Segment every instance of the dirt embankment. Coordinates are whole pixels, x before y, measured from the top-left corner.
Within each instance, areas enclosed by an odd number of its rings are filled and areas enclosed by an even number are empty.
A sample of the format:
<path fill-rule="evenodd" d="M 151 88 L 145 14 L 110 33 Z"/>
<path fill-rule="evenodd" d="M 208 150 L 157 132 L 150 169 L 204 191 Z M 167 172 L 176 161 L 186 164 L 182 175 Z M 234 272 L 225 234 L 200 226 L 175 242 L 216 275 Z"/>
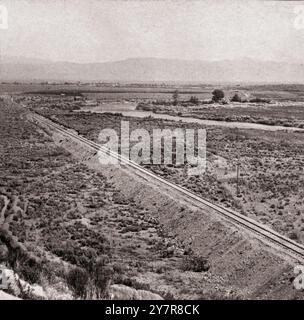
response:
<path fill-rule="evenodd" d="M 221 298 L 217 291 L 217 287 L 224 287 L 229 291 L 234 293 L 240 298 L 302 298 L 302 294 L 294 288 L 292 281 L 294 277 L 293 269 L 297 262 L 282 256 L 279 252 L 257 239 L 251 234 L 226 221 L 219 217 L 212 214 L 205 208 L 196 208 L 181 200 L 168 190 L 163 189 L 146 179 L 135 174 L 127 168 L 119 165 L 101 165 L 96 152 L 70 138 L 64 138 L 59 134 L 48 129 L 56 144 L 64 148 L 80 161 L 96 171 L 100 171 L 119 191 L 122 199 L 135 201 L 136 205 L 141 206 L 147 210 L 158 219 L 168 235 L 183 244 L 184 247 L 189 247 L 197 254 L 207 258 L 211 266 L 208 275 L 201 273 L 197 275 L 198 283 L 192 282 L 191 286 L 203 286 L 202 290 L 212 296 Z M 158 287 L 162 285 L 161 279 L 147 273 L 145 281 L 150 282 L 151 287 Z"/>

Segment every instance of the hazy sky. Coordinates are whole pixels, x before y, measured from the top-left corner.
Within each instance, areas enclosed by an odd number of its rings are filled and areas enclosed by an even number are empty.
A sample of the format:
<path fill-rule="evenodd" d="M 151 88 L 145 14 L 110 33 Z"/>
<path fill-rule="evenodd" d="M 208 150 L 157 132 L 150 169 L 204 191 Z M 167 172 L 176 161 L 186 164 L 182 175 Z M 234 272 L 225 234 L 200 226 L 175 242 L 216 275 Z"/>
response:
<path fill-rule="evenodd" d="M 245 1 L 218 0 L 214 1 L 184 0 L 154 0 L 147 1 L 121 0 L 0 0 L 0 4 L 5 4 L 8 10 L 9 24 L 7 30 L 0 30 L 0 49 L 2 55 L 26 56 L 44 59 L 84 62 L 99 62 L 117 60 L 133 57 L 152 57 L 207 60 L 230 59 L 245 57 L 267 60 L 304 61 L 304 29 L 295 29 L 294 22 L 296 17 L 295 6 L 302 6 L 301 2 Z"/>

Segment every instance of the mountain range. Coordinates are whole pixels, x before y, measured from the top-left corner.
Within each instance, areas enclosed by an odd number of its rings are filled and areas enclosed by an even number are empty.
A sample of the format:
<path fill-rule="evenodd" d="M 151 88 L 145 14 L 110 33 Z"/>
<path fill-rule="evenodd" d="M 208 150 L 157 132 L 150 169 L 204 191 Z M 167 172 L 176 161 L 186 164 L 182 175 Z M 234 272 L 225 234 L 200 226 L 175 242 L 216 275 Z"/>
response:
<path fill-rule="evenodd" d="M 150 81 L 174 81 L 216 83 L 226 82 L 287 83 L 304 83 L 304 63 L 293 63 L 270 61 L 259 61 L 249 58 L 245 58 L 237 60 L 204 61 L 200 60 L 186 60 L 151 58 L 132 58 L 114 62 L 92 63 L 56 62 L 41 59 L 1 56 L 0 63 L 0 81 L 102 81 L 137 81 L 141 82 Z"/>

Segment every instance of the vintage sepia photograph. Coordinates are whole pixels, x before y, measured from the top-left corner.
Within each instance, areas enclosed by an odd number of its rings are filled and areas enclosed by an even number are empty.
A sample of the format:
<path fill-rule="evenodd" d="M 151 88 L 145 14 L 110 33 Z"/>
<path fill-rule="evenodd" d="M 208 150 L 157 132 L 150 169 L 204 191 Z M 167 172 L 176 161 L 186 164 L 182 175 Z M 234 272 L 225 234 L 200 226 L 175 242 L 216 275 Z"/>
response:
<path fill-rule="evenodd" d="M 141 318 L 149 315 L 178 315 L 182 318 L 201 315 L 200 300 L 304 300 L 304 1 L 217 0 L 0 0 L 0 300 L 99 300 L 107 303 L 101 314 L 117 319 L 126 317 Z M 146 309 L 133 301 L 150 301 Z"/>

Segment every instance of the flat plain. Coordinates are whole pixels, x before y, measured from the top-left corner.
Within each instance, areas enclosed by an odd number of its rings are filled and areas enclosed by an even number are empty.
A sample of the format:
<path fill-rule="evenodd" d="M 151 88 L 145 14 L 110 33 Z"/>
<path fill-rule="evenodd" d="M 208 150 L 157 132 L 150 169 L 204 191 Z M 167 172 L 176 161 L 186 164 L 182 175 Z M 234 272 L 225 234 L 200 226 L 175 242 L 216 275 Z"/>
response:
<path fill-rule="evenodd" d="M 1 102 L 1 168 L 0 197 L 2 257 L 23 278 L 30 283 L 39 283 L 44 289 L 46 297 L 71 298 L 75 293 L 68 281 L 70 271 L 77 267 L 84 269 L 89 274 L 90 290 L 80 293 L 87 297 L 101 290 L 105 294 L 104 288 L 96 288 L 94 282 L 96 270 L 101 267 L 104 275 L 102 283 L 117 284 L 159 295 L 164 298 L 244 298 L 255 295 L 260 298 L 263 293 L 245 293 L 240 287 L 215 273 L 207 257 L 192 252 L 194 246 L 178 237 L 158 216 L 163 212 L 123 194 L 101 170 L 97 172 L 84 162 L 78 160 L 62 145 L 55 144 L 47 132 L 28 121 L 26 108 Z M 242 90 L 256 97 L 273 99 L 273 103 L 208 104 L 168 106 L 175 90 L 179 90 L 180 101 L 187 101 L 193 95 L 203 100 L 210 98 L 213 89 L 210 85 L 203 88 L 175 85 L 167 87 L 139 88 L 81 88 L 77 86 L 19 85 L 2 85 L 2 91 L 12 93 L 15 101 L 52 120 L 76 131 L 87 138 L 98 142 L 98 134 L 104 128 L 114 129 L 119 133 L 122 120 L 129 121 L 130 130 L 143 128 L 150 132 L 155 128 L 172 129 L 203 128 L 207 130 L 207 172 L 199 176 L 187 176 L 185 166 L 167 165 L 143 165 L 148 169 L 172 182 L 190 189 L 204 198 L 257 220 L 300 243 L 304 243 L 304 212 L 303 131 L 271 131 L 251 129 L 237 129 L 220 126 L 205 126 L 162 119 L 130 117 L 117 113 L 98 113 L 80 111 L 92 104 L 117 102 L 117 106 L 132 102 L 138 104 L 144 103 L 151 107 L 158 105 L 154 112 L 219 120 L 276 124 L 301 128 L 304 118 L 301 89 L 297 87 L 223 87 L 226 93 Z M 194 215 L 186 208 L 164 207 L 168 216 L 182 211 L 190 226 Z M 280 295 L 279 287 L 274 286 L 275 297 L 298 296 L 291 288 Z M 236 167 L 239 162 L 239 195 L 237 191 Z M 12 250 L 4 251 L 18 246 L 21 255 L 15 256 Z M 286 282 L 292 276 L 288 268 L 282 281 Z M 213 239 L 214 245 L 219 245 L 220 239 Z M 158 101 L 168 101 L 164 106 Z M 218 232 L 214 226 L 214 235 Z"/>

